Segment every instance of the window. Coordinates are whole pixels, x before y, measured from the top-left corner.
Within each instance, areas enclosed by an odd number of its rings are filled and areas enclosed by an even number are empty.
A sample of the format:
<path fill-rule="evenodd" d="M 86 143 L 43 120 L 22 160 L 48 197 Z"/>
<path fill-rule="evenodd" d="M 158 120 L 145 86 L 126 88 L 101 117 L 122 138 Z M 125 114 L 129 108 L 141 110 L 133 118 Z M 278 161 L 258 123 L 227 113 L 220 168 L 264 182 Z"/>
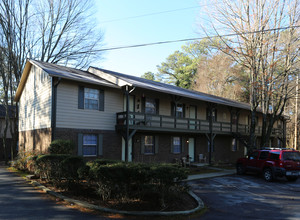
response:
<path fill-rule="evenodd" d="M 154 136 L 144 136 L 144 154 L 154 154 L 155 152 L 154 144 L 155 144 L 154 140 Z"/>
<path fill-rule="evenodd" d="M 145 113 L 148 114 L 157 114 L 158 110 L 158 100 L 157 100 L 150 98 L 146 98 L 145 101 Z"/>
<path fill-rule="evenodd" d="M 269 158 L 272 160 L 279 160 L 280 152 L 270 152 L 270 154 Z"/>
<path fill-rule="evenodd" d="M 184 116 L 184 108 L 183 104 L 177 104 L 176 109 L 176 117 L 181 118 L 185 117 Z"/>
<path fill-rule="evenodd" d="M 185 105 L 183 104 L 175 104 L 173 101 L 171 104 L 171 116 L 174 116 L 178 118 L 184 118 L 185 116 Z"/>
<path fill-rule="evenodd" d="M 250 153 L 248 158 L 251 160 L 252 159 L 257 159 L 257 157 L 259 152 L 257 151 L 253 151 L 255 152 Z"/>
<path fill-rule="evenodd" d="M 83 136 L 83 156 L 96 156 L 97 154 L 97 135 L 91 134 L 86 134 L 84 135 Z"/>
<path fill-rule="evenodd" d="M 262 151 L 260 154 L 259 158 L 260 160 L 264 160 L 268 158 L 269 152 L 270 151 Z"/>
<path fill-rule="evenodd" d="M 98 110 L 99 108 L 99 90 L 96 89 L 86 88 L 84 90 L 84 108 L 87 109 L 91 109 Z"/>
<path fill-rule="evenodd" d="M 90 109 L 95 110 L 104 111 L 104 91 L 102 90 L 90 88 L 86 88 L 82 86 L 79 86 L 78 95 L 78 109 Z"/>
<path fill-rule="evenodd" d="M 207 108 L 206 113 L 206 120 L 210 120 L 210 115 L 212 112 L 212 120 L 213 122 L 217 121 L 217 110 L 214 108 L 210 110 L 211 109 Z"/>
<path fill-rule="evenodd" d="M 181 153 L 182 144 L 181 143 L 181 138 L 179 137 L 173 137 L 172 142 L 172 147 L 173 153 Z"/>
<path fill-rule="evenodd" d="M 232 142 L 231 150 L 235 152 L 236 150 L 237 152 L 237 140 L 238 139 L 234 138 L 233 137 Z"/>

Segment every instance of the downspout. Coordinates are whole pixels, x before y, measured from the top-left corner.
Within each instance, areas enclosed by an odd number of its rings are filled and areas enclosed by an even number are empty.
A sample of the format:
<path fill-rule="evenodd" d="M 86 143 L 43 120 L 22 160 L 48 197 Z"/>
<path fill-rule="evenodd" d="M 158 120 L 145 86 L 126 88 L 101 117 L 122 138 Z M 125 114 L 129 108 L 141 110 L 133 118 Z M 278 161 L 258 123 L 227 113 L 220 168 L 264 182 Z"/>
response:
<path fill-rule="evenodd" d="M 53 76 L 52 89 L 52 106 L 51 123 L 51 143 L 55 138 L 56 123 L 56 119 L 57 101 L 57 88 L 61 81 L 61 78 L 54 78 Z M 55 80 L 56 79 L 58 80 Z"/>

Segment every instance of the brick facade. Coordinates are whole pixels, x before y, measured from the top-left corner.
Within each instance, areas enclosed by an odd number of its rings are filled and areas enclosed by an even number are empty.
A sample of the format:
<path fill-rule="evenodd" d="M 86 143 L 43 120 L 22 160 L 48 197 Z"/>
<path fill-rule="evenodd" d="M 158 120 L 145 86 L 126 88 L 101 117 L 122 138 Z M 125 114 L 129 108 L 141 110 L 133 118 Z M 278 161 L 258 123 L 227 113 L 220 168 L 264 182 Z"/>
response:
<path fill-rule="evenodd" d="M 171 163 L 181 159 L 189 154 L 188 143 L 189 138 L 194 138 L 194 161 L 199 163 L 199 154 L 203 154 L 206 159 L 206 162 L 208 162 L 209 155 L 207 137 L 203 134 L 196 135 L 180 134 L 174 134 L 140 133 L 136 133 L 133 138 L 132 147 L 132 160 L 135 162 L 148 162 L 146 163 L 164 162 Z M 54 139 L 61 139 L 70 140 L 75 143 L 74 155 L 77 155 L 78 139 L 78 134 L 103 134 L 103 155 L 97 158 L 103 158 L 121 160 L 122 156 L 122 136 L 114 131 L 106 130 L 82 129 L 78 129 L 56 128 L 55 132 Z M 214 148 L 211 156 L 213 163 L 234 163 L 236 159 L 244 155 L 244 147 L 242 143 L 238 143 L 236 151 L 233 151 L 232 146 L 232 136 L 218 135 L 215 137 Z M 46 151 L 51 142 L 51 129 L 41 129 L 32 131 L 19 132 L 19 137 L 20 149 L 26 147 L 26 150 L 36 150 L 44 152 Z M 143 135 L 152 135 L 158 138 L 158 152 L 154 154 L 143 154 L 141 151 L 141 139 Z M 182 149 L 181 153 L 172 153 L 172 137 L 181 137 L 182 141 Z M 88 158 L 93 160 L 94 157 Z"/>
<path fill-rule="evenodd" d="M 51 142 L 51 128 L 44 128 L 46 129 L 41 129 L 25 131 L 19 131 L 19 149 L 26 149 L 26 151 L 36 151 L 45 152 L 48 148 Z"/>
<path fill-rule="evenodd" d="M 196 136 L 189 135 L 171 134 L 159 134 L 159 135 L 152 133 L 138 133 L 134 135 L 133 140 L 132 153 L 133 161 L 140 162 L 173 162 L 179 160 L 183 157 L 187 157 L 188 153 L 188 142 L 189 138 L 194 138 L 195 142 L 194 149 L 194 158 L 195 162 L 199 162 L 199 154 L 203 154 L 206 159 L 207 163 L 209 156 L 207 139 L 204 134 L 200 134 Z M 244 155 L 244 147 L 242 143 L 238 143 L 236 151 L 233 151 L 232 146 L 232 137 L 228 136 L 221 135 L 217 135 L 215 138 L 214 149 L 212 153 L 212 163 L 235 163 L 236 160 Z M 154 154 L 142 154 L 141 147 L 141 139 L 143 135 L 153 135 L 159 138 L 158 144 L 159 142 L 158 152 Z M 178 154 L 172 153 L 171 149 L 172 143 L 172 136 L 178 136 L 182 138 L 183 147 L 182 152 Z"/>
<path fill-rule="evenodd" d="M 70 140 L 74 142 L 76 147 L 75 146 L 74 154 L 78 154 L 77 150 L 78 144 L 78 135 L 79 133 L 86 134 L 103 134 L 103 156 L 99 156 L 99 158 L 103 158 L 121 160 L 122 148 L 121 149 L 122 143 L 121 135 L 117 134 L 115 131 L 105 130 L 83 129 L 74 129 L 60 128 L 56 128 L 54 139 L 61 139 Z"/>

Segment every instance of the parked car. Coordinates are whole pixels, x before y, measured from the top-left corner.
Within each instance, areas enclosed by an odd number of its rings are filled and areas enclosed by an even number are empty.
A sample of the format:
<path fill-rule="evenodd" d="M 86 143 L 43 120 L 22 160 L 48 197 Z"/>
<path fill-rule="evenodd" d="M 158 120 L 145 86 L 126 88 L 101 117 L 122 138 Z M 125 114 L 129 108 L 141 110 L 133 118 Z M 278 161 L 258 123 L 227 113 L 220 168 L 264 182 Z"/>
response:
<path fill-rule="evenodd" d="M 281 177 L 285 176 L 288 181 L 296 181 L 300 174 L 300 152 L 292 149 L 285 149 L 267 148 L 269 149 L 256 150 L 249 154 L 247 157 L 238 159 L 236 165 L 237 174 L 241 175 L 249 171 L 254 172 L 261 173 L 266 181 L 271 181 L 277 177 Z"/>

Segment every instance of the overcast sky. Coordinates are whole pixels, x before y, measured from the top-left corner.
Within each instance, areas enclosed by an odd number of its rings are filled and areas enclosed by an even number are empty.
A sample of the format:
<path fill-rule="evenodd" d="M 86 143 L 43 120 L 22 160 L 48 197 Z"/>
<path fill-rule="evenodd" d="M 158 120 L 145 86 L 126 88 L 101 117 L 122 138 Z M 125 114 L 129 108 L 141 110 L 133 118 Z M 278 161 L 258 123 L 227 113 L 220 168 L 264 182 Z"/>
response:
<path fill-rule="evenodd" d="M 99 26 L 104 32 L 104 48 L 111 48 L 111 47 L 132 45 L 162 41 L 175 40 L 189 38 L 200 37 L 198 24 L 201 20 L 199 13 L 201 6 L 205 4 L 205 1 L 193 0 L 153 0 L 149 1 L 143 0 L 96 0 L 95 8 Z M 132 75 L 140 76 L 144 73 L 149 71 L 156 72 L 156 66 L 165 60 L 167 56 L 180 49 L 184 42 L 179 43 L 175 43 L 136 48 L 107 51 L 104 55 L 104 59 L 92 64 L 105 69 Z"/>

